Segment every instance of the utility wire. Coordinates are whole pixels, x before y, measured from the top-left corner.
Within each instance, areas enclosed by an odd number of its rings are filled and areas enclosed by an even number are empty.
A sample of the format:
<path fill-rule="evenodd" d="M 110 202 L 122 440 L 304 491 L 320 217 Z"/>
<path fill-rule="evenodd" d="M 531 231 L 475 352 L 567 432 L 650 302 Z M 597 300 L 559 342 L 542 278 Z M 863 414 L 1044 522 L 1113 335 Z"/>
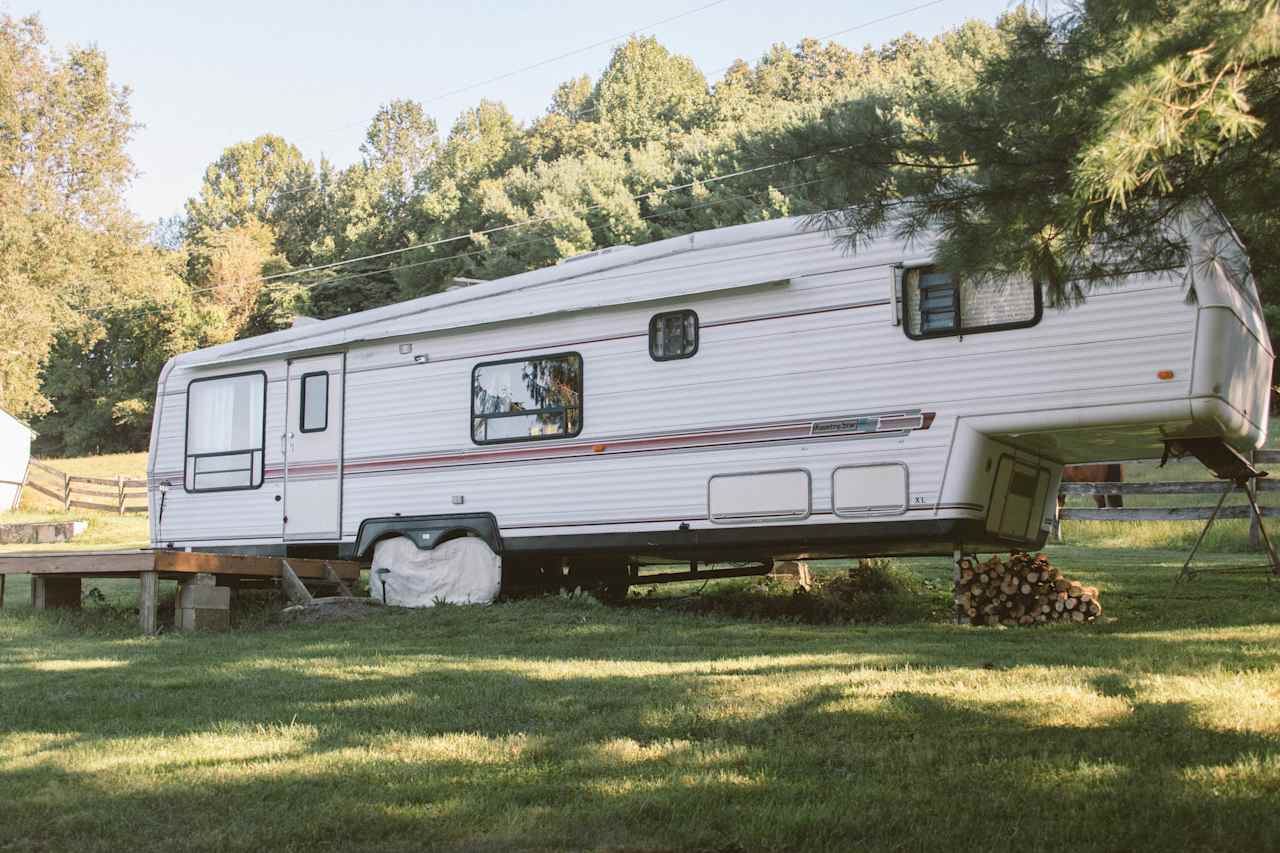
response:
<path fill-rule="evenodd" d="M 298 289 L 307 290 L 390 273 L 484 255 L 542 241 L 545 236 L 537 236 L 440 257 L 341 276 L 337 278 L 321 279 L 300 285 Z M 785 191 L 821 183 L 824 179 L 816 178 L 809 180 L 773 187 L 765 187 L 751 192 L 718 198 L 670 210 L 651 213 L 637 218 L 644 222 L 681 213 L 687 214 L 692 211 L 707 207 L 755 197 L 770 191 Z M 122 307 L 123 304 L 144 302 L 147 297 L 135 297 L 124 302 L 93 308 L 84 308 L 77 311 L 84 313 Z M 138 307 L 115 316 L 133 316 L 147 309 Z M 265 289 L 284 287 L 285 283 L 265 284 Z M 587 225 L 594 232 L 598 226 Z M 633 245 L 647 245 L 650 241 Z M 205 291 L 213 288 L 198 289 Z"/>
<path fill-rule="evenodd" d="M 190 290 L 191 295 L 294 277 L 308 273 L 328 270 L 412 251 L 432 248 L 463 240 L 493 235 L 529 225 L 540 224 L 589 213 L 615 203 L 617 199 L 591 205 L 574 211 L 531 218 L 484 229 L 418 243 L 402 248 L 387 250 L 358 257 L 284 272 Z M 659 188 L 631 196 L 629 200 L 638 201 L 670 193 L 721 182 L 801 162 L 847 150 L 847 146 L 781 161 L 777 161 L 728 173 Z M 86 311 L 102 310 L 113 307 L 114 302 L 101 305 L 85 307 L 77 310 Z"/>

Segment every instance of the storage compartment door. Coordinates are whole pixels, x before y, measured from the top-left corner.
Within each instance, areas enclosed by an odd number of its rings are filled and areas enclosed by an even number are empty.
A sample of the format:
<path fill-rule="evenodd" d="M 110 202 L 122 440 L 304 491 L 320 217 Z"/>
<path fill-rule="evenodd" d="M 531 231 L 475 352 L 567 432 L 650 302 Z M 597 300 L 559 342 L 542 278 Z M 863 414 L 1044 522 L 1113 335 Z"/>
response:
<path fill-rule="evenodd" d="M 834 511 L 837 516 L 848 517 L 879 515 L 898 515 L 906 512 L 908 503 L 908 468 L 902 462 L 838 467 L 833 473 L 832 488 Z"/>
<path fill-rule="evenodd" d="M 1025 540 L 1038 539 L 1042 512 L 1049 488 L 1050 474 L 1048 470 L 1015 460 L 1009 456 L 1003 456 L 1000 461 L 993 486 L 991 505 L 986 527 L 988 531 L 1007 538 Z"/>
<path fill-rule="evenodd" d="M 722 523 L 751 520 L 791 520 L 807 518 L 810 512 L 811 479 L 808 471 L 800 469 L 717 475 L 711 478 L 708 485 L 708 504 L 710 521 Z"/>

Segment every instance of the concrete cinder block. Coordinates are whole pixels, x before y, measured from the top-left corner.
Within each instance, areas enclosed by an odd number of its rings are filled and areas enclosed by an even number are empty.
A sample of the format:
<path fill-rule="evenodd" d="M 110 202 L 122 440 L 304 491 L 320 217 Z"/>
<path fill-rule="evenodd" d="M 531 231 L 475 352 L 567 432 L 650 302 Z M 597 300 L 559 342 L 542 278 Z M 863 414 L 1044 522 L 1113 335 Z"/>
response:
<path fill-rule="evenodd" d="M 225 631 L 230 629 L 230 609 L 194 608 L 180 608 L 175 611 L 175 627 L 181 631 Z"/>
<path fill-rule="evenodd" d="M 81 579 L 77 577 L 48 576 L 33 574 L 31 580 L 32 608 L 37 609 L 62 608 L 79 609 L 81 605 Z"/>
<path fill-rule="evenodd" d="M 179 585 L 177 607 L 184 609 L 214 609 L 229 610 L 231 601 L 231 588 L 222 587 L 188 584 Z"/>

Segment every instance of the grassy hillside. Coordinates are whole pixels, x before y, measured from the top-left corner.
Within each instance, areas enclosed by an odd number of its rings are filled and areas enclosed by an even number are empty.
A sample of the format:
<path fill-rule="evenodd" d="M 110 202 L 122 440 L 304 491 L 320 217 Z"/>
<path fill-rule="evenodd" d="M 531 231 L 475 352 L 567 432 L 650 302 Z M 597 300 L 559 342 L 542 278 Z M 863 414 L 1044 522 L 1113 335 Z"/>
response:
<path fill-rule="evenodd" d="M 79 520 L 88 521 L 89 528 L 71 543 L 41 546 L 19 545 L 0 545 L 0 552 L 19 550 L 57 550 L 71 547 L 100 548 L 135 547 L 147 544 L 149 535 L 146 514 L 119 515 L 115 513 L 74 508 L 69 512 L 64 512 L 60 503 L 28 487 L 24 492 L 18 512 L 0 514 L 0 523 Z M 112 478 L 118 475 L 135 479 L 146 479 L 147 452 L 42 460 L 46 464 L 72 475 Z M 51 477 L 36 475 L 41 482 L 51 482 Z"/>
<path fill-rule="evenodd" d="M 1206 577 L 1187 588 L 1172 585 L 1180 553 L 1051 550 L 1054 562 L 1102 590 L 1107 613 L 1100 624 L 1027 630 L 972 629 L 948 624 L 812 627 L 687 616 L 645 604 L 606 609 L 588 600 L 551 598 L 484 607 L 384 612 L 358 623 L 244 629 L 227 635 L 136 638 L 131 614 L 98 605 L 75 617 L 0 610 L 0 849 L 154 850 L 671 849 L 988 850 L 1261 850 L 1274 846 L 1275 803 L 1280 797 L 1280 600 L 1260 577 Z M 946 582 L 945 559 L 910 563 L 938 583 Z"/>

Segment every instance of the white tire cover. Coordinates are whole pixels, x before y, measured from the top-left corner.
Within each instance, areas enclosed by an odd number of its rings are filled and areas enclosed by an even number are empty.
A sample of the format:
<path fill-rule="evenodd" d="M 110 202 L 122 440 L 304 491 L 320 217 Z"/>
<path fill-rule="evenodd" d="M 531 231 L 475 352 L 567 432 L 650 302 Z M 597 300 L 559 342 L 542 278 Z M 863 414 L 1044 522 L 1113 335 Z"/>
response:
<path fill-rule="evenodd" d="M 382 601 L 389 605 L 412 607 L 429 607 L 439 602 L 462 604 L 481 604 L 493 602 L 499 594 L 501 577 L 501 560 L 482 539 L 470 537 L 459 538 L 447 541 L 430 550 L 420 550 L 408 537 L 396 537 L 378 542 L 375 546 L 369 582 L 371 599 Z M 389 569 L 385 574 L 378 569 Z"/>

